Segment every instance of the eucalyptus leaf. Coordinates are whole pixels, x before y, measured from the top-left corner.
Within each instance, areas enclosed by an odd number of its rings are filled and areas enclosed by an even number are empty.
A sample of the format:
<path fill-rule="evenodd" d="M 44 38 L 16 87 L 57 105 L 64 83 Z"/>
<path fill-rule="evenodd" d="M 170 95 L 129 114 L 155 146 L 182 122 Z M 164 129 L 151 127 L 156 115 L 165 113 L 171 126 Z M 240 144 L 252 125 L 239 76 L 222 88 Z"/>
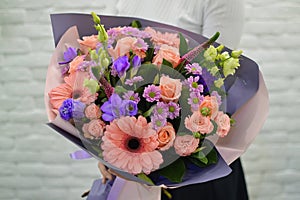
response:
<path fill-rule="evenodd" d="M 180 33 L 179 34 L 180 42 L 180 46 L 179 51 L 181 56 L 182 56 L 188 52 L 188 45 L 184 36 Z"/>

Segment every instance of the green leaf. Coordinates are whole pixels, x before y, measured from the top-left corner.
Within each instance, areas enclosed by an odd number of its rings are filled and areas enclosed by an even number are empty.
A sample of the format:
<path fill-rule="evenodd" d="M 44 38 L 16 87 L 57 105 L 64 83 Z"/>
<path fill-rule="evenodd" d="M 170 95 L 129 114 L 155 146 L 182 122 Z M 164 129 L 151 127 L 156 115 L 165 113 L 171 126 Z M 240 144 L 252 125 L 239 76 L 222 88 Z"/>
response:
<path fill-rule="evenodd" d="M 187 158 L 196 165 L 200 167 L 205 167 L 209 165 L 217 163 L 218 159 L 216 150 L 214 148 L 210 150 L 210 148 L 206 148 L 199 152 L 203 152 L 199 154 L 198 154 L 199 157 L 196 156 L 198 155 L 194 155 L 193 154 Z M 201 158 L 203 155 L 200 155 L 203 153 L 205 157 L 205 159 Z M 208 151 L 210 152 L 207 152 Z"/>
<path fill-rule="evenodd" d="M 148 183 L 152 185 L 154 185 L 153 181 L 145 174 L 143 173 L 141 173 L 136 176 L 141 179 L 142 180 L 143 180 Z"/>
<path fill-rule="evenodd" d="M 141 25 L 140 21 L 136 20 L 133 20 L 130 25 L 135 28 L 142 28 L 142 23 Z"/>
<path fill-rule="evenodd" d="M 165 177 L 171 181 L 172 182 L 178 183 L 182 182 L 182 179 L 185 173 L 186 167 L 185 169 L 185 165 L 182 159 L 179 158 L 174 162 L 166 167 L 160 170 L 159 169 L 159 174 Z"/>
<path fill-rule="evenodd" d="M 182 56 L 188 52 L 188 45 L 184 36 L 180 33 L 179 32 L 180 42 L 180 46 L 179 51 L 181 56 Z"/>
<path fill-rule="evenodd" d="M 198 160 L 206 165 L 208 164 L 208 160 L 203 152 L 204 151 L 198 151 L 198 152 L 191 154 L 191 157 L 198 159 Z"/>

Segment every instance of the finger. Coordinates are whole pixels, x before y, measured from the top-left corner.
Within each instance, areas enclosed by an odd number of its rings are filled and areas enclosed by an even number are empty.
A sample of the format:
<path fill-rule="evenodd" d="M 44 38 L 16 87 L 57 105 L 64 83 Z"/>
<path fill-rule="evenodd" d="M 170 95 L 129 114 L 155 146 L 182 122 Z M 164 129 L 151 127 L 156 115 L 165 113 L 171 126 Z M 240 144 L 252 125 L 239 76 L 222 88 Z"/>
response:
<path fill-rule="evenodd" d="M 106 179 L 112 180 L 113 177 L 112 176 L 107 169 L 102 163 L 98 162 L 98 167 L 101 173 L 103 178 L 102 179 L 102 183 L 104 184 L 106 183 Z"/>

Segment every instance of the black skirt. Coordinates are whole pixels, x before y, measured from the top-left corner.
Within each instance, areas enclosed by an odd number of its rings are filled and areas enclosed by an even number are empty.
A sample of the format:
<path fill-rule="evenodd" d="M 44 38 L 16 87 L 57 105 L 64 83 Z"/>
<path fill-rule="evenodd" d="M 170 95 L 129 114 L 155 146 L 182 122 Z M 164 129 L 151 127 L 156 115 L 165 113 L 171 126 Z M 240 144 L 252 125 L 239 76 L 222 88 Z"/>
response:
<path fill-rule="evenodd" d="M 240 159 L 235 160 L 230 166 L 232 171 L 228 176 L 218 179 L 214 180 L 204 183 L 190 185 L 174 189 L 168 189 L 172 196 L 172 200 L 203 200 L 201 199 L 210 200 L 248 200 L 248 194 L 243 170 Z M 162 192 L 162 200 L 169 200 L 167 196 Z"/>

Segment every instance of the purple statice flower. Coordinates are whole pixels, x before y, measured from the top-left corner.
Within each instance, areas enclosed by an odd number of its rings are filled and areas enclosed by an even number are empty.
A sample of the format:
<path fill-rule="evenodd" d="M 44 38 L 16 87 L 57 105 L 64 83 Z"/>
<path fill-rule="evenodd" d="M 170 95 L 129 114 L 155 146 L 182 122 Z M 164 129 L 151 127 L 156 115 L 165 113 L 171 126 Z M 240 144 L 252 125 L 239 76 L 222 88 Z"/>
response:
<path fill-rule="evenodd" d="M 132 60 L 132 65 L 134 69 L 138 69 L 141 65 L 141 58 L 139 56 L 135 55 Z"/>
<path fill-rule="evenodd" d="M 180 106 L 174 102 L 170 102 L 167 104 L 168 108 L 168 118 L 173 119 L 174 119 L 179 116 L 180 108 Z"/>
<path fill-rule="evenodd" d="M 73 100 L 73 106 L 72 117 L 75 119 L 79 120 L 85 117 L 84 111 L 86 106 L 85 104 L 78 100 Z"/>
<path fill-rule="evenodd" d="M 106 121 L 110 122 L 119 117 L 124 116 L 125 112 L 125 108 L 124 108 L 122 99 L 120 98 L 118 94 L 112 94 L 108 100 L 101 106 L 102 113 L 103 111 L 102 118 L 105 122 Z"/>
<path fill-rule="evenodd" d="M 188 79 L 183 82 L 183 85 L 188 86 L 190 91 L 192 92 L 196 92 L 201 93 L 203 92 L 203 85 L 199 84 L 198 85 L 199 77 L 200 76 L 192 77 L 194 76 L 190 76 Z"/>
<path fill-rule="evenodd" d="M 217 91 L 213 91 L 211 94 L 211 96 L 215 96 L 217 100 L 219 107 L 222 103 L 222 100 L 220 95 L 219 95 Z"/>
<path fill-rule="evenodd" d="M 114 68 L 117 72 L 119 77 L 122 77 L 129 68 L 130 66 L 130 64 L 128 60 L 128 58 L 125 54 L 125 56 L 120 57 L 113 62 L 113 66 Z"/>
<path fill-rule="evenodd" d="M 73 103 L 73 99 L 71 98 L 69 98 L 64 101 L 59 109 L 59 111 L 61 118 L 67 121 L 71 119 L 72 118 L 73 106 L 74 108 Z"/>
<path fill-rule="evenodd" d="M 157 116 L 159 116 L 163 118 L 167 118 L 168 116 L 168 108 L 169 110 L 168 104 L 167 104 L 163 102 L 157 102 L 157 103 L 153 111 L 153 114 Z"/>
<path fill-rule="evenodd" d="M 123 106 L 125 109 L 125 115 L 128 116 L 133 116 L 137 114 L 138 110 L 137 106 L 137 102 L 136 102 L 132 100 L 124 100 L 123 102 Z"/>
<path fill-rule="evenodd" d="M 144 90 L 143 96 L 148 102 L 152 102 L 157 101 L 160 99 L 161 95 L 160 90 L 157 86 L 153 85 L 151 85 L 147 86 Z"/>
<path fill-rule="evenodd" d="M 193 63 L 191 64 L 187 64 L 185 67 L 185 68 L 189 74 L 190 73 L 196 75 L 200 75 L 202 74 L 202 70 L 201 66 L 197 63 Z"/>
<path fill-rule="evenodd" d="M 140 100 L 140 99 L 138 95 L 140 95 L 138 93 L 134 93 L 134 91 L 129 91 L 125 93 L 124 93 L 122 97 L 123 97 L 124 100 L 131 100 L 136 102 L 137 104 Z"/>
<path fill-rule="evenodd" d="M 192 112 L 193 111 L 197 111 L 198 110 L 201 103 L 204 99 L 204 98 L 200 93 L 196 92 L 191 92 L 190 94 L 190 98 L 188 98 L 188 103 L 191 107 Z"/>
<path fill-rule="evenodd" d="M 131 79 L 126 79 L 125 84 L 129 85 L 130 86 L 131 86 L 136 83 L 139 82 L 143 81 L 144 80 L 143 77 L 139 76 L 136 76 Z"/>
<path fill-rule="evenodd" d="M 151 118 L 152 128 L 155 130 L 157 130 L 161 128 L 167 124 L 167 118 L 157 115 L 152 115 Z"/>

